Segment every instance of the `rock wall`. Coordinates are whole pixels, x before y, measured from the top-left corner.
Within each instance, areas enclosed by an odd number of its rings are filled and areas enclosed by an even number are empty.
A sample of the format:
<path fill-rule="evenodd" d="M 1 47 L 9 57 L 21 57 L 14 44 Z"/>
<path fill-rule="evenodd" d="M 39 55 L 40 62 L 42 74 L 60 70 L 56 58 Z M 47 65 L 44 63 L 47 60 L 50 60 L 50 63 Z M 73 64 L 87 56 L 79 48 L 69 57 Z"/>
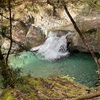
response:
<path fill-rule="evenodd" d="M 36 3 L 28 2 L 28 1 L 22 4 L 17 6 L 12 9 L 12 15 L 14 15 L 14 19 L 17 21 L 13 21 L 13 39 L 14 39 L 20 42 L 25 43 L 25 45 L 29 44 L 30 45 L 29 48 L 30 48 L 33 46 L 39 45 L 45 36 L 44 37 L 43 33 L 47 36 L 49 31 L 58 30 L 65 30 L 73 32 L 75 34 L 72 36 L 70 36 L 70 38 L 72 42 L 72 47 L 75 49 L 82 51 L 87 51 L 80 37 L 76 31 L 75 30 L 70 20 L 66 14 L 63 8 L 64 7 L 56 7 L 55 11 L 55 15 L 53 15 L 53 6 L 49 4 L 47 4 L 45 0 L 44 1 L 44 3 Z M 94 12 L 87 15 L 81 15 L 82 11 L 84 5 L 80 7 L 82 9 L 73 8 L 73 5 L 71 4 L 69 5 L 68 3 L 68 7 L 69 11 L 74 19 L 77 23 L 83 35 L 85 36 L 86 40 L 94 51 L 95 52 L 100 52 L 100 34 L 99 36 L 100 30 L 100 13 L 94 13 Z M 34 31 L 34 27 L 36 27 L 38 31 L 37 33 L 35 29 Z M 9 14 L 7 13 L 9 12 L 5 12 L 5 15 Z M 33 26 L 33 30 L 32 28 Z"/>

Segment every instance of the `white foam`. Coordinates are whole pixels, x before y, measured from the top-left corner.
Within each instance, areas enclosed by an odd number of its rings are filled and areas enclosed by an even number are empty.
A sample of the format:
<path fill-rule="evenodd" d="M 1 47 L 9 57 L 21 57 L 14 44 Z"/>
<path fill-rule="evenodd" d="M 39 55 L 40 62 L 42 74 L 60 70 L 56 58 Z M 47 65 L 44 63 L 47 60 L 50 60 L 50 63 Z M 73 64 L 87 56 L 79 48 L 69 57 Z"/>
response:
<path fill-rule="evenodd" d="M 42 55 L 43 59 L 49 60 L 53 60 L 58 59 L 62 57 L 66 56 L 70 53 L 69 52 L 67 49 L 67 41 L 66 37 L 71 34 L 73 34 L 71 32 L 67 33 L 67 34 L 60 37 L 57 37 L 57 34 L 55 34 L 52 32 L 50 32 L 47 39 L 46 40 L 43 45 L 41 45 L 37 47 L 32 48 L 31 51 L 36 51 L 34 50 L 38 49 L 38 53 L 40 53 Z"/>

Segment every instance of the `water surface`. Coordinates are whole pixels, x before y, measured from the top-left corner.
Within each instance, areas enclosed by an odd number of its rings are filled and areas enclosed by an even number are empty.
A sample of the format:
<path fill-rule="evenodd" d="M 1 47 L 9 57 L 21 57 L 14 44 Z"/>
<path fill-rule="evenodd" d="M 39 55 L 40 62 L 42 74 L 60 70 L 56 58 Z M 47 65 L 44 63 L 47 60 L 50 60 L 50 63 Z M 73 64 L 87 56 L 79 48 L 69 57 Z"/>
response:
<path fill-rule="evenodd" d="M 48 61 L 39 59 L 38 55 L 34 55 L 33 53 L 29 52 L 23 52 L 19 54 L 20 55 L 14 56 L 15 55 L 10 56 L 9 61 L 11 66 L 13 66 L 13 68 L 17 68 L 17 67 L 22 69 L 23 73 L 23 75 L 25 75 L 29 73 L 30 74 L 35 77 L 46 77 L 58 75 L 65 75 L 65 76 L 69 75 L 70 77 L 74 77 L 77 82 L 84 84 L 88 86 L 94 86 L 97 82 L 98 74 L 96 73 L 97 69 L 96 63 L 95 63 L 93 59 L 89 53 L 84 53 L 78 52 L 80 53 L 74 53 L 69 56 L 70 57 L 65 57 L 55 61 Z"/>

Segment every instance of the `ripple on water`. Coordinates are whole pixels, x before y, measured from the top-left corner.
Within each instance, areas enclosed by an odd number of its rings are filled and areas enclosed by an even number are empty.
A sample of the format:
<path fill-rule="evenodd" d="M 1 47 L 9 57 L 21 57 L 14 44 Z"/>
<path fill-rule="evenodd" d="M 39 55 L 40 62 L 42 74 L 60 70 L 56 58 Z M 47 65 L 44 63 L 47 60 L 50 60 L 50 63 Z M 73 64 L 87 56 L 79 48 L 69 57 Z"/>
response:
<path fill-rule="evenodd" d="M 95 86 L 95 85 L 97 82 L 98 74 L 96 73 L 97 69 L 96 63 L 95 63 L 93 59 L 89 53 L 74 53 L 69 56 L 70 57 L 65 57 L 56 61 L 48 61 L 39 59 L 38 55 L 34 56 L 35 55 L 29 52 L 23 52 L 18 55 L 20 56 L 17 56 L 11 55 L 9 59 L 10 65 L 15 68 L 20 67 L 18 68 L 22 68 L 23 74 L 24 75 L 28 74 L 29 72 L 32 76 L 37 77 L 47 77 L 53 75 L 65 75 L 65 76 L 69 75 L 70 77 L 74 77 L 77 82 L 84 84 L 88 86 Z"/>

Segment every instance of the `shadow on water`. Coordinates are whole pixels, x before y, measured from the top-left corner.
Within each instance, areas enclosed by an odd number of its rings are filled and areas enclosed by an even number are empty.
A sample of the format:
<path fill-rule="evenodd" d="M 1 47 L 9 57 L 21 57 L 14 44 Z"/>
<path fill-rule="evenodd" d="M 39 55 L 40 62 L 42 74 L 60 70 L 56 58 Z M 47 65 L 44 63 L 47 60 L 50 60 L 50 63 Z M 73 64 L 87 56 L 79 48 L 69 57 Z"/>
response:
<path fill-rule="evenodd" d="M 29 73 L 30 74 L 35 77 L 45 77 L 61 75 L 65 75 L 65 76 L 69 75 L 70 77 L 74 77 L 77 82 L 84 84 L 91 87 L 91 86 L 95 86 L 98 81 L 97 78 L 98 78 L 97 69 L 96 63 L 95 63 L 93 58 L 92 57 L 89 53 L 81 53 L 83 52 L 72 53 L 69 57 L 65 57 L 55 61 L 48 61 L 39 59 L 39 55 L 33 56 L 35 55 L 29 52 L 23 52 L 21 53 L 17 56 L 11 55 L 9 59 L 10 65 L 14 68 L 18 68 L 16 67 L 22 68 L 23 73 L 21 74 L 24 75 L 25 75 Z"/>

